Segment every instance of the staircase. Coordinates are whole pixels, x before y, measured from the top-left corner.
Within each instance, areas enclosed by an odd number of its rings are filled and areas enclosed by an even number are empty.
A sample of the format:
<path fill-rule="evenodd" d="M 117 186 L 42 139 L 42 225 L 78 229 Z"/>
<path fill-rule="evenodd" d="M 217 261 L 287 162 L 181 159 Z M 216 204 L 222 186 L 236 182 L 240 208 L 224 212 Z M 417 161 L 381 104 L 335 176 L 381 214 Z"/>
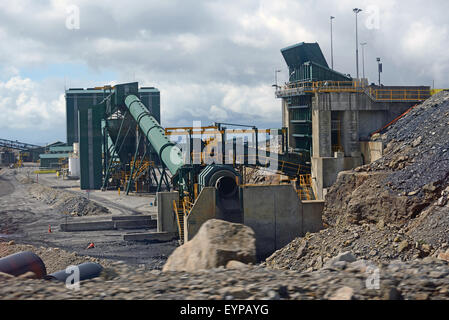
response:
<path fill-rule="evenodd" d="M 175 215 L 177 219 L 178 229 L 179 236 L 181 244 L 185 243 L 184 242 L 184 211 L 182 203 L 175 200 L 173 200 L 173 208 Z"/>
<path fill-rule="evenodd" d="M 308 201 L 315 200 L 315 197 L 312 185 L 311 175 L 300 175 L 299 178 L 299 186 L 297 191 L 299 197 L 301 201 Z"/>

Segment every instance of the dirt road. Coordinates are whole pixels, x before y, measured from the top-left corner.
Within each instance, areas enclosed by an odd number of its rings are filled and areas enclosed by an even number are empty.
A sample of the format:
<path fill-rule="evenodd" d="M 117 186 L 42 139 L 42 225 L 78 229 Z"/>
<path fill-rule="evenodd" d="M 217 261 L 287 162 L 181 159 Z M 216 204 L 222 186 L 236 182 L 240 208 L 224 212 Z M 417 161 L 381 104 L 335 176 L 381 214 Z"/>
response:
<path fill-rule="evenodd" d="M 0 239 L 7 240 L 14 240 L 18 243 L 29 244 L 39 246 L 59 248 L 82 255 L 87 255 L 103 259 L 110 259 L 123 261 L 129 264 L 145 264 L 148 269 L 161 269 L 167 258 L 176 247 L 176 241 L 168 243 L 153 243 L 149 244 L 122 241 L 124 232 L 119 230 L 86 232 L 63 232 L 59 231 L 59 225 L 66 222 L 80 222 L 104 220 L 110 219 L 111 214 L 104 216 L 69 217 L 46 203 L 32 197 L 29 192 L 30 184 L 23 183 L 23 177 L 31 176 L 26 173 L 34 168 L 23 168 L 18 170 L 6 169 L 0 171 Z M 137 199 L 135 205 L 128 203 L 133 201 L 133 197 L 123 197 L 122 203 L 117 204 L 113 199 L 109 199 L 99 196 L 93 196 L 100 204 L 107 207 L 113 213 L 118 215 L 147 214 L 148 211 L 138 209 L 142 202 L 151 202 L 144 199 Z M 87 249 L 88 244 L 94 242 L 95 248 Z M 41 178 L 39 182 L 42 183 L 46 180 Z M 48 230 L 51 225 L 51 234 Z M 140 230 L 132 230 L 136 232 Z"/>

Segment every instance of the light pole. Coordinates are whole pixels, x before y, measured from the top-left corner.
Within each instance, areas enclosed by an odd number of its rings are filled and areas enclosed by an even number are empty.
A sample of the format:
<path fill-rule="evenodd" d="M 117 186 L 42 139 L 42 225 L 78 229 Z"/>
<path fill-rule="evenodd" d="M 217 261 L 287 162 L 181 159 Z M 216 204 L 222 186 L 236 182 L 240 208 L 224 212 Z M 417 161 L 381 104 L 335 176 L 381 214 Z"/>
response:
<path fill-rule="evenodd" d="M 378 66 L 379 82 L 379 88 L 381 85 L 381 74 L 383 70 L 382 63 L 380 61 L 382 60 L 379 58 L 377 58 Z"/>
<path fill-rule="evenodd" d="M 275 70 L 275 84 L 277 89 L 278 86 L 277 83 L 278 85 L 277 74 L 281 72 L 281 70 Z"/>
<path fill-rule="evenodd" d="M 335 17 L 331 16 L 330 17 L 331 36 L 331 67 L 332 71 L 334 69 L 333 52 L 333 19 L 335 19 Z"/>
<path fill-rule="evenodd" d="M 364 42 L 360 44 L 362 47 L 362 61 L 363 75 L 363 79 L 365 79 L 365 55 L 364 48 L 367 44 L 368 43 Z"/>
<path fill-rule="evenodd" d="M 354 14 L 355 12 L 356 20 L 356 66 L 357 80 L 359 80 L 359 66 L 358 49 L 358 12 L 359 14 L 362 10 L 363 9 L 355 8 L 353 10 Z"/>
<path fill-rule="evenodd" d="M 278 83 L 277 74 L 281 72 L 281 70 L 275 70 L 275 85 L 272 86 L 276 88 L 276 90 L 279 88 Z"/>

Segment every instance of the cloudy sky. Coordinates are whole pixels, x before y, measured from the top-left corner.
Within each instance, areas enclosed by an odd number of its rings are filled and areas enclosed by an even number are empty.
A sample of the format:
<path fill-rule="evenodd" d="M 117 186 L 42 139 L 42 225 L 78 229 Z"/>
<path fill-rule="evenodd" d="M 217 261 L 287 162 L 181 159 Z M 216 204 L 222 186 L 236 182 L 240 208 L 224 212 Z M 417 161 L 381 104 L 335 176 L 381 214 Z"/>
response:
<path fill-rule="evenodd" d="M 271 1 L 241 0 L 237 1 L 199 0 L 122 1 L 88 0 L 16 0 L 0 6 L 0 138 L 43 144 L 59 140 L 65 141 L 65 111 L 64 88 L 97 86 L 138 80 L 141 86 L 155 86 L 161 90 L 162 126 L 191 125 L 193 120 L 200 120 L 207 125 L 215 121 L 254 124 L 262 128 L 275 128 L 281 125 L 280 101 L 274 98 L 274 70 L 280 69 L 279 82 L 286 82 L 288 71 L 279 49 L 300 42 L 318 42 L 330 65 L 330 15 L 334 16 L 334 64 L 337 71 L 355 75 L 355 18 L 352 8 L 357 7 L 364 9 L 359 15 L 359 42 L 367 42 L 365 57 L 366 73 L 372 83 L 377 81 L 377 56 L 381 57 L 384 64 L 383 83 L 387 85 L 432 85 L 434 80 L 437 88 L 449 87 L 449 35 L 447 14 L 449 7 L 448 0 L 407 1 L 401 0 L 353 1 L 349 0 L 281 0 Z"/>

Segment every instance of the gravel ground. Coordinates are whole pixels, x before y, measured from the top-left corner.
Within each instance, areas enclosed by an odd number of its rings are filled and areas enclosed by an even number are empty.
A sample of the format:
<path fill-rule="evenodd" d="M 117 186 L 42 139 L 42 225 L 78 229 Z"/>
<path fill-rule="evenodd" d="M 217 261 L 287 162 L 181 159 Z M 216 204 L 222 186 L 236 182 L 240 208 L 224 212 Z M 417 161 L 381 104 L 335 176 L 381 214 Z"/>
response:
<path fill-rule="evenodd" d="M 359 263 L 340 263 L 337 267 L 327 268 L 314 272 L 301 273 L 296 271 L 276 271 L 267 269 L 261 266 L 251 266 L 243 270 L 230 270 L 223 267 L 195 273 L 149 271 L 142 267 L 131 267 L 116 261 L 100 278 L 82 282 L 79 291 L 73 291 L 65 287 L 63 283 L 49 282 L 42 280 L 9 279 L 3 280 L 0 286 L 0 299 L 82 299 L 86 300 L 107 299 L 151 299 L 178 300 L 182 299 L 247 300 L 277 300 L 281 299 L 296 300 L 334 299 L 343 300 L 351 299 L 360 300 L 392 300 L 396 299 L 419 300 L 435 299 L 442 300 L 449 300 L 449 283 L 447 279 L 449 272 L 449 263 L 429 260 L 404 263 L 397 262 L 387 265 L 382 265 L 380 269 L 370 271 Z M 379 283 L 375 280 L 378 274 Z"/>
<path fill-rule="evenodd" d="M 128 232 L 147 232 L 152 230 L 110 230 L 91 232 L 61 232 L 59 225 L 66 222 L 84 222 L 104 220 L 110 220 L 110 215 L 99 215 L 91 214 L 80 216 L 76 215 L 72 216 L 65 214 L 55 203 L 66 203 L 57 196 L 62 190 L 51 190 L 52 194 L 56 196 L 56 200 L 48 203 L 30 196 L 29 189 L 31 185 L 38 186 L 27 181 L 25 176 L 18 170 L 5 169 L 0 171 L 0 189 L 8 192 L 0 192 L 0 240 L 8 241 L 13 240 L 17 243 L 52 248 L 58 248 L 77 255 L 92 257 L 103 260 L 122 261 L 135 265 L 146 264 L 149 269 L 161 269 L 170 254 L 177 246 L 177 242 L 159 243 L 129 242 L 123 240 L 123 235 Z M 116 215 L 148 214 L 148 211 L 138 212 L 138 208 L 132 207 L 136 202 L 139 206 L 145 201 L 143 197 L 123 197 L 123 201 L 129 201 L 126 205 L 115 205 L 113 209 Z M 99 202 L 110 208 L 108 204 L 113 201 L 106 201 L 101 197 L 97 197 Z M 81 195 L 65 191 L 71 195 L 67 198 L 73 199 Z M 91 249 L 86 249 L 90 243 L 94 243 L 95 247 Z M 47 232 L 50 225 L 52 232 Z"/>

